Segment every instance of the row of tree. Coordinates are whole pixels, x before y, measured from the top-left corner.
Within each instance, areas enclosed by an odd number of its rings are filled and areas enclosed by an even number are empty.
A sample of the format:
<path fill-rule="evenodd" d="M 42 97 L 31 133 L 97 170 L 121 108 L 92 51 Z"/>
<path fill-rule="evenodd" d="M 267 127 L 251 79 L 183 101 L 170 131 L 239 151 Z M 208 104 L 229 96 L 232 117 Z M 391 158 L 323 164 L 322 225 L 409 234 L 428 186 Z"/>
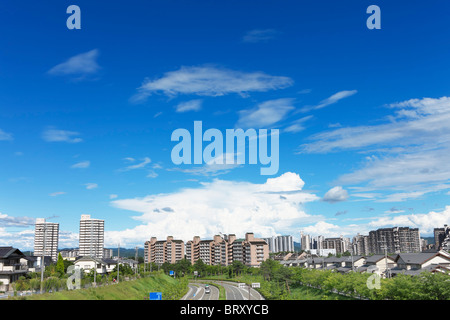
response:
<path fill-rule="evenodd" d="M 278 283 L 277 288 L 281 287 L 288 291 L 290 287 L 302 286 L 306 286 L 341 294 L 358 299 L 383 300 L 387 299 L 392 300 L 450 300 L 450 275 L 439 272 L 434 273 L 426 272 L 414 276 L 399 274 L 392 278 L 378 278 L 370 273 L 351 272 L 344 274 L 331 270 L 322 270 L 293 267 L 285 267 L 273 260 L 267 260 L 261 264 L 260 269 L 261 274 L 266 281 Z M 379 280 L 379 286 L 374 284 Z M 283 289 L 280 296 L 284 294 Z"/>

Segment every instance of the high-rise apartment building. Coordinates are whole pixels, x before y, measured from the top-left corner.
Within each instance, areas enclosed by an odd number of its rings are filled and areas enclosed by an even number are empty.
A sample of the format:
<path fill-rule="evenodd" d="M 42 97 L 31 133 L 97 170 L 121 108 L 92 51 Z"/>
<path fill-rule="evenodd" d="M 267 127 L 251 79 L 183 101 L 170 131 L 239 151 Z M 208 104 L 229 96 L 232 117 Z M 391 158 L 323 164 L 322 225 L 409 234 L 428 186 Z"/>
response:
<path fill-rule="evenodd" d="M 442 246 L 443 242 L 445 238 L 445 230 L 447 226 L 446 224 L 444 227 L 445 228 L 434 228 L 434 235 L 435 245 L 435 249 L 439 250 Z"/>
<path fill-rule="evenodd" d="M 92 219 L 90 215 L 81 215 L 80 225 L 79 240 L 79 256 L 89 256 L 99 258 L 103 258 L 104 234 L 104 220 L 96 219 Z"/>
<path fill-rule="evenodd" d="M 370 254 L 369 241 L 369 236 L 365 235 L 361 235 L 358 233 L 353 239 L 353 248 L 354 250 L 353 254 L 365 256 Z"/>
<path fill-rule="evenodd" d="M 281 236 L 275 236 L 268 238 L 263 238 L 263 240 L 265 240 L 269 247 L 269 252 L 275 253 L 282 252 L 293 252 L 294 250 L 294 245 L 292 236 L 288 235 L 283 235 Z"/>
<path fill-rule="evenodd" d="M 44 249 L 44 240 L 45 242 L 45 251 L 44 256 L 50 256 L 54 262 L 57 261 L 57 253 L 59 237 L 59 224 L 57 223 L 46 222 L 43 218 L 36 219 L 35 227 L 34 250 L 34 256 L 42 256 Z"/>
<path fill-rule="evenodd" d="M 311 238 L 309 234 L 305 234 L 302 232 L 300 233 L 301 245 L 301 250 L 304 251 L 309 251 L 311 248 Z"/>

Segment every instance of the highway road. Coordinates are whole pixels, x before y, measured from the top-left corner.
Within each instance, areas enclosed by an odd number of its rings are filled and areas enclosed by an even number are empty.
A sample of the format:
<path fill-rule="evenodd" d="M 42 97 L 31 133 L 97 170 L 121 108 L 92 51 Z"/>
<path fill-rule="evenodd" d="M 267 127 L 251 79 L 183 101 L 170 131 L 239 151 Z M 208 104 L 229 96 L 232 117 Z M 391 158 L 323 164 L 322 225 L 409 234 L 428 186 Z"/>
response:
<path fill-rule="evenodd" d="M 251 288 L 249 293 L 249 288 L 246 284 L 244 288 L 239 288 L 238 284 L 234 282 L 220 281 L 215 281 L 209 280 L 206 282 L 214 283 L 224 288 L 226 293 L 226 300 L 250 300 L 265 300 L 255 289 Z M 210 285 L 211 293 L 207 294 L 205 292 L 205 285 L 199 281 L 189 283 L 189 290 L 187 294 L 181 300 L 219 300 L 219 291 L 217 287 Z"/>
<path fill-rule="evenodd" d="M 205 285 L 201 283 L 191 283 L 187 286 L 189 286 L 189 290 L 187 294 L 181 299 L 184 300 L 219 300 L 219 290 L 217 287 L 213 286 L 210 285 L 210 293 L 206 293 L 205 290 Z"/>

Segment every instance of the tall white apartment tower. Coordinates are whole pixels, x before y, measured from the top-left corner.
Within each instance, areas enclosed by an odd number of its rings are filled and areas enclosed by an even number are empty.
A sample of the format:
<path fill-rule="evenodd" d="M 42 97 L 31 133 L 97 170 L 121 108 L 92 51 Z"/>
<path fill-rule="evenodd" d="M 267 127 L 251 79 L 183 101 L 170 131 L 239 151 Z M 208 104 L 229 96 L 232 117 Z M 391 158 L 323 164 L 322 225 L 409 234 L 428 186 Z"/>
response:
<path fill-rule="evenodd" d="M 44 256 L 50 256 L 54 262 L 57 261 L 57 254 L 59 235 L 59 224 L 57 223 L 46 222 L 44 218 L 37 218 L 35 225 L 34 253 L 35 256 L 42 256 L 44 249 L 44 240 L 45 242 L 45 251 Z"/>
<path fill-rule="evenodd" d="M 311 249 L 311 238 L 309 234 L 305 234 L 302 232 L 300 233 L 301 245 L 301 250 L 306 251 L 312 250 Z"/>
<path fill-rule="evenodd" d="M 96 219 L 91 219 L 90 215 L 81 215 L 80 225 L 79 240 L 79 256 L 90 256 L 98 258 L 103 258 L 104 234 L 104 220 Z"/>

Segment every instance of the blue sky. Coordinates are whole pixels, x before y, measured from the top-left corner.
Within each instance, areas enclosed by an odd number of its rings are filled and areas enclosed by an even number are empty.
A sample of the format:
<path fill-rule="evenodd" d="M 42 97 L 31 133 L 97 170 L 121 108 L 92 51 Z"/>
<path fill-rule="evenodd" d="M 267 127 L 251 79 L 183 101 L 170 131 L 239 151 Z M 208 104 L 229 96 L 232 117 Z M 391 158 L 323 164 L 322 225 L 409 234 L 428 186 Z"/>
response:
<path fill-rule="evenodd" d="M 433 228 L 450 222 L 449 191 L 450 112 L 449 81 L 450 30 L 446 13 L 450 5 L 444 2 L 392 1 L 228 1 L 95 1 L 79 1 L 75 3 L 65 1 L 23 2 L 4 1 L 0 4 L 2 36 L 0 46 L 0 236 L 2 244 L 32 249 L 34 218 L 57 216 L 50 220 L 61 224 L 60 247 L 76 246 L 80 215 L 85 214 L 105 220 L 105 245 L 140 246 L 152 236 L 165 237 L 169 234 L 187 241 L 197 234 L 208 239 L 219 232 L 241 235 L 250 230 L 258 236 L 292 234 L 297 242 L 301 230 L 314 234 L 351 236 L 381 227 L 398 226 L 419 227 L 423 236 L 430 236 Z M 192 132 L 194 121 L 202 121 L 204 130 L 214 127 L 222 131 L 235 128 L 280 129 L 279 172 L 272 176 L 260 175 L 259 164 L 219 167 L 204 165 L 173 165 L 170 152 L 176 143 L 169 140 L 174 129 L 184 128 Z M 71 3 L 81 7 L 81 30 L 68 30 L 66 9 Z M 373 3 L 381 8 L 381 30 L 368 30 L 366 8 Z"/>

